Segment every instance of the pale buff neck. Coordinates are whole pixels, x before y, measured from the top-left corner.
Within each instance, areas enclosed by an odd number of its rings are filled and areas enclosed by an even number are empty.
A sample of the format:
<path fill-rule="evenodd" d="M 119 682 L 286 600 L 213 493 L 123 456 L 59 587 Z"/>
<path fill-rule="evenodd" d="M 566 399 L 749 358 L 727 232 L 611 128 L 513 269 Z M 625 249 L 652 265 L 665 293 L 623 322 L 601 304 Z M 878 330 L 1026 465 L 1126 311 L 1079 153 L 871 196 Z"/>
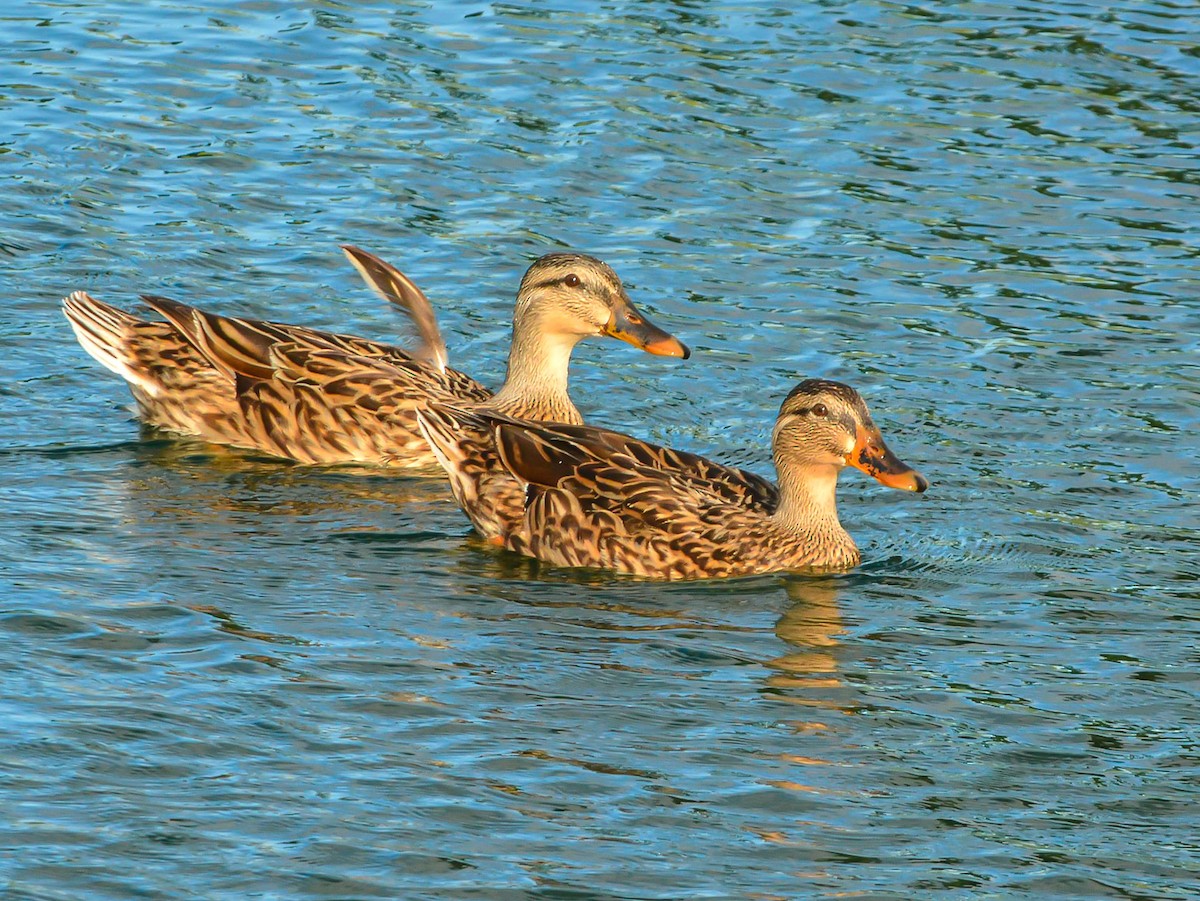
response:
<path fill-rule="evenodd" d="M 800 539 L 815 563 L 834 563 L 858 559 L 857 549 L 852 539 L 839 522 L 836 506 L 836 492 L 838 469 L 831 465 L 799 467 L 775 460 L 780 496 L 779 506 L 771 518 L 780 528 Z"/>
<path fill-rule="evenodd" d="M 537 327 L 537 323 L 522 323 L 520 328 L 515 324 L 505 383 L 487 405 L 497 410 L 521 418 L 580 424 L 584 421 L 567 394 L 570 359 L 579 336 L 545 331 Z"/>

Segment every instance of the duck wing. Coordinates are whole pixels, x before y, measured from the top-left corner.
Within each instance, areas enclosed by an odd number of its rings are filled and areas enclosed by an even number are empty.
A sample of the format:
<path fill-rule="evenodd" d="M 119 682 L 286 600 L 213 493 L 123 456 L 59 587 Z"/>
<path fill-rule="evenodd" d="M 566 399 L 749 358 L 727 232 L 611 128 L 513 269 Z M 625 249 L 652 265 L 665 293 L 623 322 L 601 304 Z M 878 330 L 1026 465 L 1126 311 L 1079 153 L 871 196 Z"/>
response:
<path fill-rule="evenodd" d="M 555 429 L 504 424 L 497 426 L 495 442 L 502 463 L 526 488 L 522 523 L 505 536 L 505 547 L 558 565 L 598 567 L 658 578 L 687 578 L 731 574 L 738 566 L 740 549 L 759 540 L 767 515 L 730 499 L 723 483 L 649 465 L 601 440 L 580 441 Z"/>

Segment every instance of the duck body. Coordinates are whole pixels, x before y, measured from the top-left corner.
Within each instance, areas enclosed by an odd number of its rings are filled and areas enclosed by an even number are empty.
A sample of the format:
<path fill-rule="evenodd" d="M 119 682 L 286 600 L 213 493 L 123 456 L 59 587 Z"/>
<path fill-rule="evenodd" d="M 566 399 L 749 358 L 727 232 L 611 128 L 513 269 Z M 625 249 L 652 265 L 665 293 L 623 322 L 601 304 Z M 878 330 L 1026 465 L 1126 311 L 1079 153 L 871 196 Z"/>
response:
<path fill-rule="evenodd" d="M 479 531 L 504 548 L 558 565 L 594 567 L 658 579 L 691 579 L 739 576 L 789 570 L 834 571 L 850 569 L 861 561 L 857 546 L 838 520 L 835 495 L 838 472 L 846 465 L 857 466 L 891 487 L 924 492 L 928 482 L 900 461 L 885 446 L 860 397 L 847 386 L 823 380 L 807 380 L 788 395 L 779 414 L 773 441 L 778 483 L 772 483 L 750 472 L 607 430 L 584 426 L 524 423 L 478 411 L 463 411 L 436 405 L 419 413 L 420 425 L 448 473 L 456 499 Z M 520 505 L 493 506 L 495 470 L 506 472 L 523 489 Z M 488 435 L 488 448 L 463 444 L 463 435 Z"/>
<path fill-rule="evenodd" d="M 591 334 L 609 334 L 652 352 L 686 357 L 688 351 L 678 341 L 645 321 L 633 308 L 615 273 L 599 260 L 580 254 L 549 254 L 536 261 L 527 272 L 518 295 L 508 379 L 496 394 L 468 375 L 447 365 L 445 350 L 429 300 L 398 270 L 366 251 L 347 246 L 347 254 L 371 287 L 406 311 L 418 331 L 419 346 L 413 350 L 357 337 L 269 321 L 221 316 L 157 296 L 142 297 L 165 321 L 145 320 L 77 291 L 64 300 L 64 311 L 85 351 L 128 381 L 142 419 L 153 426 L 219 443 L 251 448 L 306 464 L 361 463 L 406 468 L 432 467 L 436 461 L 417 427 L 416 412 L 431 402 L 490 407 L 516 416 L 583 421 L 567 394 L 567 369 L 574 344 Z"/>
<path fill-rule="evenodd" d="M 535 433 L 532 422 L 504 415 L 484 406 L 473 409 L 431 403 L 419 415 L 421 429 L 449 477 L 454 495 L 478 533 L 495 544 L 506 545 L 525 529 L 525 499 L 530 487 L 516 476 L 500 455 L 499 429 L 507 427 L 510 438 L 526 433 L 537 436 L 539 454 L 559 461 L 592 462 L 614 458 L 622 465 L 652 473 L 671 473 L 680 481 L 736 508 L 770 512 L 779 504 L 777 486 L 746 470 L 723 465 L 694 454 L 669 448 L 615 431 L 581 424 L 547 422 Z"/>
<path fill-rule="evenodd" d="M 77 291 L 64 300 L 64 308 L 82 346 L 104 366 L 127 380 L 142 420 L 155 427 L 221 444 L 251 448 L 303 463 L 363 463 L 414 466 L 430 463 L 426 443 L 415 431 L 415 409 L 426 401 L 485 403 L 493 393 L 470 376 L 448 367 L 441 371 L 403 348 L 356 337 L 267 321 L 218 316 L 161 297 L 145 296 L 146 304 L 167 317 L 167 322 L 143 319 Z"/>

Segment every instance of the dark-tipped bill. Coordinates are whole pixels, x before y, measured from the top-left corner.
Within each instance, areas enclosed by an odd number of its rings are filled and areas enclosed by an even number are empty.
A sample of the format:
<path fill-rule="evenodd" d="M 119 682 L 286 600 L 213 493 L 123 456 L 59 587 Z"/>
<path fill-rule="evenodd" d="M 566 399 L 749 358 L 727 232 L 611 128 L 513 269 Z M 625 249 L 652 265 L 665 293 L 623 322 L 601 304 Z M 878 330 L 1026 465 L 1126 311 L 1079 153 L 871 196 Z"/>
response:
<path fill-rule="evenodd" d="M 690 355 L 690 349 L 676 338 L 650 322 L 630 304 L 626 304 L 614 310 L 603 332 L 610 336 L 626 342 L 651 354 L 676 357 L 687 359 Z"/>
<path fill-rule="evenodd" d="M 847 457 L 847 463 L 863 471 L 887 487 L 916 492 L 924 492 L 929 486 L 927 479 L 896 457 L 883 441 L 877 429 L 859 427 L 856 444 Z"/>

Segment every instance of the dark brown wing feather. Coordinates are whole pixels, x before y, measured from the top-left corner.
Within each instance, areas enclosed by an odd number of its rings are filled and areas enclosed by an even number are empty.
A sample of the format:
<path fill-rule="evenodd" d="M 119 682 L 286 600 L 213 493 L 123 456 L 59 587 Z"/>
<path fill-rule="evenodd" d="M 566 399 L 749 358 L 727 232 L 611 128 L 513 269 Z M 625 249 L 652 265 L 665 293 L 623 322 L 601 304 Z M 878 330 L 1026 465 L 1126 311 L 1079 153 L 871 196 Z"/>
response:
<path fill-rule="evenodd" d="M 592 449 L 593 456 L 601 456 L 600 447 L 628 455 L 638 463 L 648 467 L 668 471 L 696 486 L 723 496 L 732 503 L 773 513 L 778 505 L 778 489 L 775 484 L 747 470 L 721 464 L 699 455 L 670 448 L 614 431 L 588 426 L 554 425 L 555 433 L 573 439 L 581 445 Z"/>
<path fill-rule="evenodd" d="M 355 461 L 410 467 L 434 466 L 435 460 L 417 426 L 416 412 L 432 401 L 462 402 L 457 381 L 449 370 L 445 375 L 413 360 L 374 358 L 297 343 L 280 343 L 270 347 L 271 378 L 255 380 L 239 388 L 238 399 L 245 423 L 247 441 L 268 451 L 303 462 L 316 463 Z"/>
<path fill-rule="evenodd" d="M 586 444 L 548 429 L 540 430 L 529 428 L 527 422 L 493 422 L 493 441 L 503 467 L 521 481 L 538 486 L 555 487 L 563 480 L 577 474 L 578 468 L 594 458 L 590 448 Z"/>
<path fill-rule="evenodd" d="M 553 487 L 529 484 L 522 527 L 509 532 L 505 543 L 510 549 L 561 565 L 597 567 L 665 579 L 732 575 L 752 570 L 761 564 L 761 554 L 772 545 L 772 530 L 765 513 L 729 501 L 720 491 L 711 491 L 672 472 L 643 465 L 624 453 L 614 453 L 603 460 L 588 460 Z M 737 552 L 744 546 L 748 552 L 743 556 Z"/>
<path fill-rule="evenodd" d="M 142 301 L 162 315 L 216 368 L 228 376 L 240 373 L 259 379 L 270 378 L 272 373 L 269 363 L 269 353 L 271 345 L 286 338 L 283 330 L 267 322 L 214 315 L 158 295 L 142 294 Z"/>

